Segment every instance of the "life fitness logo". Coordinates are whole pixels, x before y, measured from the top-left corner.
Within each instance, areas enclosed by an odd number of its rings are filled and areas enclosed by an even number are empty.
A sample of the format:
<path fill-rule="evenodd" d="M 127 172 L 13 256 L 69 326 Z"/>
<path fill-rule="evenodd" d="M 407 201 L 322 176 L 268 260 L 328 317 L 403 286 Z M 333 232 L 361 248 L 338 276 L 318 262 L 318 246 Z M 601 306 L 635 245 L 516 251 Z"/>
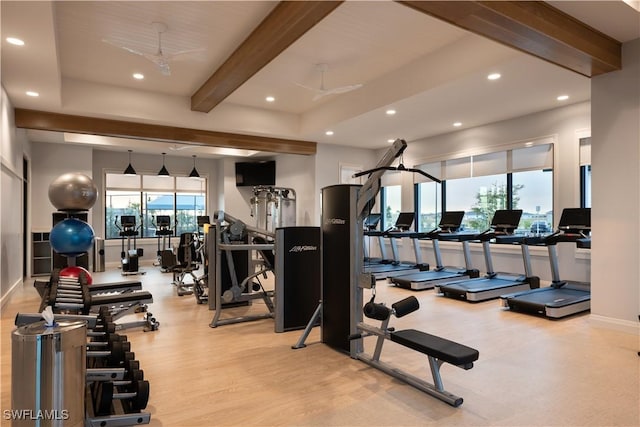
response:
<path fill-rule="evenodd" d="M 325 223 L 328 225 L 344 225 L 346 224 L 346 220 L 345 219 L 337 218 L 330 218 L 325 221 Z"/>
<path fill-rule="evenodd" d="M 292 247 L 289 251 L 291 253 L 298 253 L 312 251 L 317 251 L 317 246 L 307 245 L 297 245 Z"/>

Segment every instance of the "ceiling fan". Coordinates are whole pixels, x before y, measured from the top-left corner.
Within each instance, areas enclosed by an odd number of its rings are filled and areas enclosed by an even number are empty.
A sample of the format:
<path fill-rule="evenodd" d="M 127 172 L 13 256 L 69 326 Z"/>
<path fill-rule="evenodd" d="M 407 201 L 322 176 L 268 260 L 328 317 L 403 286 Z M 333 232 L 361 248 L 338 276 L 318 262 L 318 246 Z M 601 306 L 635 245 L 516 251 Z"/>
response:
<path fill-rule="evenodd" d="M 127 51 L 134 54 L 139 55 L 154 63 L 158 67 L 162 74 L 167 76 L 171 75 L 171 71 L 169 63 L 170 61 L 180 59 L 187 55 L 203 51 L 203 48 L 180 51 L 170 54 L 165 54 L 162 49 L 162 34 L 167 31 L 168 27 L 166 23 L 160 22 L 152 22 L 151 24 L 158 34 L 158 47 L 156 53 L 141 52 L 141 51 L 115 43 L 107 39 L 103 39 L 102 41 Z"/>
<path fill-rule="evenodd" d="M 356 84 L 332 88 L 326 88 L 325 85 L 324 78 L 325 74 L 328 69 L 328 64 L 321 63 L 315 65 L 316 70 L 320 72 L 321 76 L 320 86 L 319 88 L 315 88 L 304 85 L 300 83 L 295 83 L 299 86 L 304 88 L 315 92 L 316 94 L 312 100 L 315 101 L 329 95 L 344 93 L 352 91 L 361 88 L 364 84 Z"/>

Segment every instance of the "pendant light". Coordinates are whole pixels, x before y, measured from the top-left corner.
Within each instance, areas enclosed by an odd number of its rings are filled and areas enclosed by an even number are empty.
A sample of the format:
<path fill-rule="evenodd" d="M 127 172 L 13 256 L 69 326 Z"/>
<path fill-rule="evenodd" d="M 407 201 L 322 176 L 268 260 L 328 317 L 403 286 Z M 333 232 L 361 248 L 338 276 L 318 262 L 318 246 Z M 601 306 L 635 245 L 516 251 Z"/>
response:
<path fill-rule="evenodd" d="M 132 150 L 128 150 L 129 156 L 129 163 L 127 167 L 124 172 L 125 175 L 136 175 L 136 171 L 135 170 L 132 166 L 131 163 L 131 156 Z"/>
<path fill-rule="evenodd" d="M 162 167 L 158 173 L 158 176 L 170 176 L 170 174 L 165 165 L 165 157 L 166 153 L 162 153 L 163 159 L 163 163 Z"/>
<path fill-rule="evenodd" d="M 196 168 L 195 159 L 196 159 L 196 155 L 192 155 L 194 165 L 192 170 L 189 175 L 190 178 L 200 178 L 200 176 Z"/>

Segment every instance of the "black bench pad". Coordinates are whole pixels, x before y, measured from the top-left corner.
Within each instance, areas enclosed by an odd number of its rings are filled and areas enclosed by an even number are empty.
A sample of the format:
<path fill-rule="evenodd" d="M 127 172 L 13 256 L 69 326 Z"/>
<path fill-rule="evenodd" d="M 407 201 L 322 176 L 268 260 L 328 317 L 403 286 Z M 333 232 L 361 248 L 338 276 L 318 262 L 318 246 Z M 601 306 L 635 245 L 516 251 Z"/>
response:
<path fill-rule="evenodd" d="M 393 332 L 389 336 L 392 341 L 412 349 L 454 365 L 467 365 L 477 360 L 479 356 L 479 352 L 474 349 L 452 341 L 436 336 L 412 329 Z"/>
<path fill-rule="evenodd" d="M 92 296 L 91 301 L 91 306 L 104 305 L 117 305 L 129 303 L 133 303 L 140 302 L 144 303 L 153 301 L 151 293 L 147 291 L 137 291 L 135 292 L 125 293 L 114 295 L 104 295 Z"/>

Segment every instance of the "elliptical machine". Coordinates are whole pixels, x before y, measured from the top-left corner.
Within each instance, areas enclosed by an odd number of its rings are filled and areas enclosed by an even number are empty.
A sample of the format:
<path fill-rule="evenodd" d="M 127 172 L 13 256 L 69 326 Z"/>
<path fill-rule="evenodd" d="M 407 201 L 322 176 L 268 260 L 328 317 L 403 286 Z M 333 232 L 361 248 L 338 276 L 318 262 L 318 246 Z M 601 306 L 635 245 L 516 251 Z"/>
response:
<path fill-rule="evenodd" d="M 136 248 L 136 239 L 139 234 L 139 230 L 141 225 L 136 227 L 136 217 L 133 215 L 122 215 L 120 218 L 120 225 L 118 225 L 118 216 L 116 216 L 114 222 L 116 227 L 119 231 L 119 235 L 122 243 L 121 248 L 121 271 L 122 275 L 144 274 L 146 272 L 139 272 L 139 257 L 143 257 L 143 248 Z M 127 243 L 127 247 L 125 252 L 125 239 Z"/>
<path fill-rule="evenodd" d="M 155 224 L 152 222 L 156 229 L 157 245 L 157 256 L 158 260 L 156 264 L 160 266 L 162 272 L 169 272 L 177 264 L 176 256 L 171 246 L 171 236 L 173 235 L 173 231 L 170 227 L 170 215 L 157 215 Z"/>

